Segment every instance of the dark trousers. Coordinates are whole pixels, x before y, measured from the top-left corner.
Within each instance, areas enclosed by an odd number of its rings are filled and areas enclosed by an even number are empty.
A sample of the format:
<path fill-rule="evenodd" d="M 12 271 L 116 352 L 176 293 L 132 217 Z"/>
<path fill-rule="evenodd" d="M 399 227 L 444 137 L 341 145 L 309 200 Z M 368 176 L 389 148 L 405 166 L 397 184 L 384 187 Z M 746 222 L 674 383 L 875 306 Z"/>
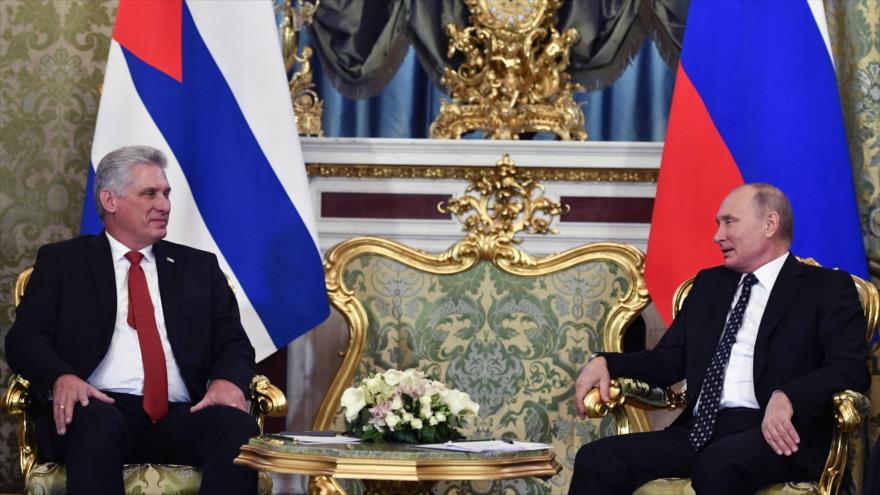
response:
<path fill-rule="evenodd" d="M 57 436 L 50 412 L 40 417 L 43 434 L 48 442 L 47 448 L 40 447 L 41 461 L 50 460 L 67 464 L 67 494 L 124 494 L 122 471 L 123 464 L 140 463 L 194 464 L 202 469 L 201 494 L 254 494 L 257 489 L 257 471 L 231 464 L 242 445 L 259 432 L 254 418 L 245 412 L 227 406 L 212 406 L 194 413 L 190 412 L 191 403 L 170 403 L 167 415 L 154 425 L 142 409 L 142 396 L 109 393 L 115 400 L 114 405 L 91 399 L 87 407 L 76 405 L 72 422 L 63 436 Z"/>
<path fill-rule="evenodd" d="M 576 457 L 569 495 L 630 494 L 643 484 L 654 479 L 670 477 L 691 478 L 693 488 L 698 495 L 753 494 L 757 489 L 776 482 L 818 479 L 819 471 L 806 469 L 789 457 L 777 455 L 764 440 L 760 427 L 763 412 L 751 409 L 721 409 L 713 438 L 701 452 L 695 454 L 687 439 L 692 420 L 673 425 L 662 431 L 613 436 L 600 439 L 582 446 Z"/>
<path fill-rule="evenodd" d="M 875 494 L 880 493 L 880 436 L 875 441 L 874 445 L 869 454 L 867 471 L 865 476 L 865 480 L 863 493 L 868 494 Z"/>

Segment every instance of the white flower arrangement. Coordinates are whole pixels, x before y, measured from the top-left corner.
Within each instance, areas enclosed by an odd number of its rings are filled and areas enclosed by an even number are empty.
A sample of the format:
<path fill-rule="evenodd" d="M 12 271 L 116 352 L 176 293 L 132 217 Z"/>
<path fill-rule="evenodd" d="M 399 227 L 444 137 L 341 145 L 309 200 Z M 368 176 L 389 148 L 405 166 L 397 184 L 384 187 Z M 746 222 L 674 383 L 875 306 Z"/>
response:
<path fill-rule="evenodd" d="M 441 442 L 462 437 L 456 429 L 466 425 L 470 417 L 478 415 L 479 405 L 472 401 L 467 393 L 448 388 L 445 384 L 426 378 L 423 372 L 413 369 L 402 371 L 392 369 L 365 378 L 357 385 L 344 390 L 341 400 L 348 429 L 364 440 L 371 441 L 385 440 L 409 443 L 426 443 Z"/>

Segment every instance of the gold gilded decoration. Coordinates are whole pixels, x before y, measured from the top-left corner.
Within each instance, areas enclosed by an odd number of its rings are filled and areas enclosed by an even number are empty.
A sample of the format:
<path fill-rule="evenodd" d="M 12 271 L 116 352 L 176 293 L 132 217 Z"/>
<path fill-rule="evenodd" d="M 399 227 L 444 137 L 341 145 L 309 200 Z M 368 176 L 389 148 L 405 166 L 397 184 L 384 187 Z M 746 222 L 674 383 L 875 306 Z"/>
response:
<path fill-rule="evenodd" d="M 622 336 L 629 322 L 640 313 L 649 300 L 643 277 L 644 261 L 642 253 L 631 246 L 613 243 L 597 243 L 581 246 L 558 254 L 536 259 L 521 251 L 514 240 L 515 233 L 527 229 L 544 234 L 551 233 L 550 220 L 564 211 L 564 207 L 535 194 L 541 192 L 541 187 L 534 179 L 524 179 L 506 155 L 496 168 L 474 176 L 468 191 L 477 191 L 481 196 L 466 196 L 450 201 L 448 208 L 464 223 L 468 232 L 464 238 L 439 255 L 430 254 L 389 240 L 373 237 L 356 237 L 340 243 L 328 252 L 325 259 L 325 280 L 331 304 L 344 316 L 350 332 L 342 363 L 321 405 L 313 425 L 315 430 L 324 430 L 330 427 L 343 390 L 351 384 L 364 351 L 369 322 L 367 312 L 344 275 L 350 264 L 363 255 L 381 256 L 429 274 L 452 275 L 467 271 L 483 259 L 492 261 L 503 271 L 525 277 L 539 277 L 556 273 L 577 265 L 600 261 L 610 261 L 620 267 L 622 277 L 632 282 L 607 315 L 603 339 L 604 349 L 611 352 L 622 351 Z M 650 430 L 647 418 L 642 411 L 632 411 L 631 422 L 635 431 Z M 536 212 L 544 215 L 536 219 Z"/>
<path fill-rule="evenodd" d="M 279 447 L 269 443 L 263 438 L 257 437 L 242 447 L 239 456 L 234 460 L 235 464 L 271 472 L 303 474 L 315 477 L 308 487 L 311 494 L 330 494 L 345 493 L 336 479 L 347 479 L 374 480 L 374 484 L 365 483 L 366 493 L 410 493 L 396 488 L 417 488 L 430 483 L 383 484 L 380 480 L 404 482 L 417 482 L 443 480 L 472 480 L 505 479 L 534 476 L 539 477 L 550 477 L 562 470 L 552 450 L 500 454 L 476 455 L 463 453 L 440 455 L 412 455 L 412 449 L 405 448 L 404 454 L 380 447 L 373 452 L 362 448 L 352 449 L 340 449 L 327 446 L 310 446 L 292 450 L 287 446 Z"/>
<path fill-rule="evenodd" d="M 346 495 L 345 491 L 334 478 L 327 476 L 312 476 L 309 482 L 308 491 L 309 495 Z"/>
<path fill-rule="evenodd" d="M 558 233 L 550 225 L 555 217 L 568 212 L 568 206 L 553 202 L 543 194 L 544 187 L 536 181 L 518 174 L 515 165 L 506 153 L 491 172 L 474 178 L 461 197 L 448 200 L 445 205 L 441 203 L 438 208 L 441 212 L 454 214 L 467 232 L 467 237 L 442 256 L 450 256 L 454 259 L 471 256 L 481 259 L 506 260 L 515 264 L 534 264 L 533 260 L 521 251 L 511 248 L 518 240 L 514 237 L 521 231 L 534 234 Z M 479 195 L 467 194 L 478 191 Z"/>
<path fill-rule="evenodd" d="M 460 138 L 465 132 L 481 130 L 491 139 L 518 139 L 520 134 L 532 132 L 551 132 L 563 140 L 587 140 L 583 111 L 573 98 L 574 91 L 583 91 L 582 87 L 572 82 L 566 70 L 569 64 L 569 51 L 579 35 L 573 27 L 560 34 L 555 27 L 555 14 L 563 0 L 465 0 L 471 14 L 469 19 L 472 25 L 462 29 L 454 24 L 448 24 L 445 29 L 450 40 L 447 57 L 460 55 L 465 59 L 456 71 L 446 67 L 442 80 L 452 96 L 452 101 L 441 101 L 440 113 L 430 129 L 431 138 Z"/>
<path fill-rule="evenodd" d="M 869 414 L 870 402 L 868 398 L 858 392 L 847 390 L 834 395 L 833 401 L 836 427 L 833 433 L 830 453 L 827 458 L 819 480 L 819 492 L 823 494 L 831 494 L 838 493 L 848 461 L 848 440 L 851 432 L 856 431 L 863 423 Z"/>
<path fill-rule="evenodd" d="M 322 164 L 307 164 L 307 173 L 309 177 L 334 177 L 387 179 L 392 178 L 415 179 L 436 179 L 473 180 L 492 170 L 492 167 L 435 166 L 415 165 L 382 165 L 338 164 L 320 163 Z M 619 169 L 601 168 L 533 167 L 519 169 L 518 173 L 524 177 L 539 181 L 594 182 L 657 183 L 658 169 L 624 168 Z"/>
<path fill-rule="evenodd" d="M 9 379 L 7 391 L 3 403 L 3 408 L 7 414 L 19 417 L 17 432 L 20 469 L 26 480 L 36 459 L 36 444 L 34 436 L 34 423 L 28 412 L 30 401 L 29 392 L 30 382 L 17 374 L 12 374 Z"/>
<path fill-rule="evenodd" d="M 432 495 L 432 489 L 435 483 L 434 481 L 411 481 L 389 480 L 364 480 L 364 495 L 384 495 L 398 493 L 412 495 Z"/>
<path fill-rule="evenodd" d="M 257 375 L 253 377 L 250 388 L 252 401 L 251 402 L 251 415 L 256 418 L 261 434 L 264 430 L 265 417 L 285 417 L 287 412 L 288 403 L 284 393 L 276 386 L 270 383 L 269 379 L 262 375 Z"/>
<path fill-rule="evenodd" d="M 302 54 L 298 54 L 298 33 L 313 22 L 314 16 L 319 4 L 319 0 L 313 2 L 302 0 L 297 0 L 298 7 L 294 8 L 292 4 L 294 0 L 287 0 L 283 7 L 283 18 L 281 26 L 282 49 L 285 57 L 285 66 L 289 74 L 298 63 L 300 68 L 292 74 L 289 83 L 290 92 L 295 114 L 296 122 L 299 134 L 305 136 L 322 136 L 323 132 L 321 123 L 323 108 L 323 104 L 315 90 L 310 62 L 313 52 L 310 47 L 303 47 Z"/>
<path fill-rule="evenodd" d="M 584 404 L 589 418 L 602 418 L 611 413 L 615 419 L 618 434 L 627 434 L 633 431 L 645 431 L 637 428 L 643 426 L 638 423 L 641 419 L 641 415 L 633 415 L 632 421 L 624 408 L 624 404 L 635 408 L 647 410 L 652 409 L 668 409 L 672 410 L 682 408 L 686 405 L 686 397 L 684 393 L 677 393 L 667 388 L 653 387 L 646 383 L 638 380 L 627 378 L 612 379 L 608 403 L 602 400 L 598 389 L 591 390 L 584 399 Z M 637 424 L 636 429 L 631 428 L 631 423 Z"/>
<path fill-rule="evenodd" d="M 24 294 L 25 288 L 31 276 L 33 271 L 32 266 L 22 271 L 16 280 L 15 288 L 14 293 L 14 301 L 16 308 L 19 304 Z"/>

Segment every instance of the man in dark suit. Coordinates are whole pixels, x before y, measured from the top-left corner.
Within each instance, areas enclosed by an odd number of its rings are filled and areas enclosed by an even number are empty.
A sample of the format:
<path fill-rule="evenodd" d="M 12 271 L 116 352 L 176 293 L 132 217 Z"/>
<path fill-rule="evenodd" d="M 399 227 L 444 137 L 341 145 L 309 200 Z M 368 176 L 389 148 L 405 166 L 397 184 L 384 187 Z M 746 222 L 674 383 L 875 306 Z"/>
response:
<path fill-rule="evenodd" d="M 170 188 L 164 172 L 166 160 L 162 152 L 146 146 L 130 146 L 109 153 L 98 165 L 94 186 L 96 206 L 106 230 L 97 236 L 87 235 L 41 247 L 33 273 L 6 340 L 6 355 L 11 368 L 31 381 L 34 394 L 40 458 L 67 463 L 68 493 L 123 493 L 122 467 L 124 463 L 153 462 L 192 464 L 203 467 L 202 493 L 255 493 L 256 472 L 231 464 L 240 446 L 259 431 L 253 418 L 246 413 L 245 394 L 255 370 L 254 351 L 241 325 L 236 300 L 213 254 L 165 241 L 170 209 Z"/>
<path fill-rule="evenodd" d="M 665 477 L 690 477 L 697 494 L 747 494 L 774 482 L 817 479 L 830 446 L 832 394 L 844 389 L 864 390 L 868 388 L 866 325 L 854 283 L 848 273 L 801 264 L 789 251 L 793 230 L 791 207 L 781 190 L 766 184 L 750 184 L 734 189 L 719 207 L 715 238 L 724 258 L 723 266 L 700 271 L 680 313 L 654 349 L 627 355 L 612 353 L 594 355 L 578 376 L 575 398 L 579 412 L 584 416 L 583 397 L 595 386 L 607 401 L 610 377 L 627 376 L 665 387 L 686 378 L 688 406 L 671 426 L 661 431 L 609 437 L 584 445 L 577 454 L 570 494 L 630 493 L 649 480 Z"/>

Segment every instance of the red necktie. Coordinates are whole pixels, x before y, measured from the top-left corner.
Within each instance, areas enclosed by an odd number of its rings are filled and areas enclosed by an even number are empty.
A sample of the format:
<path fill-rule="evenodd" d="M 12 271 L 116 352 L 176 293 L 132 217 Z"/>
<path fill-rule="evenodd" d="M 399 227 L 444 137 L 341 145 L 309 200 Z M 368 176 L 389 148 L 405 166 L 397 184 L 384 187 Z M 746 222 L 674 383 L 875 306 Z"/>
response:
<path fill-rule="evenodd" d="M 131 263 L 128 275 L 128 291 L 129 295 L 128 324 L 137 330 L 144 371 L 143 402 L 144 409 L 154 423 L 158 422 L 168 411 L 168 389 L 165 356 L 156 323 L 154 309 L 150 296 L 144 272 L 140 265 L 143 254 L 133 251 L 124 255 Z"/>

